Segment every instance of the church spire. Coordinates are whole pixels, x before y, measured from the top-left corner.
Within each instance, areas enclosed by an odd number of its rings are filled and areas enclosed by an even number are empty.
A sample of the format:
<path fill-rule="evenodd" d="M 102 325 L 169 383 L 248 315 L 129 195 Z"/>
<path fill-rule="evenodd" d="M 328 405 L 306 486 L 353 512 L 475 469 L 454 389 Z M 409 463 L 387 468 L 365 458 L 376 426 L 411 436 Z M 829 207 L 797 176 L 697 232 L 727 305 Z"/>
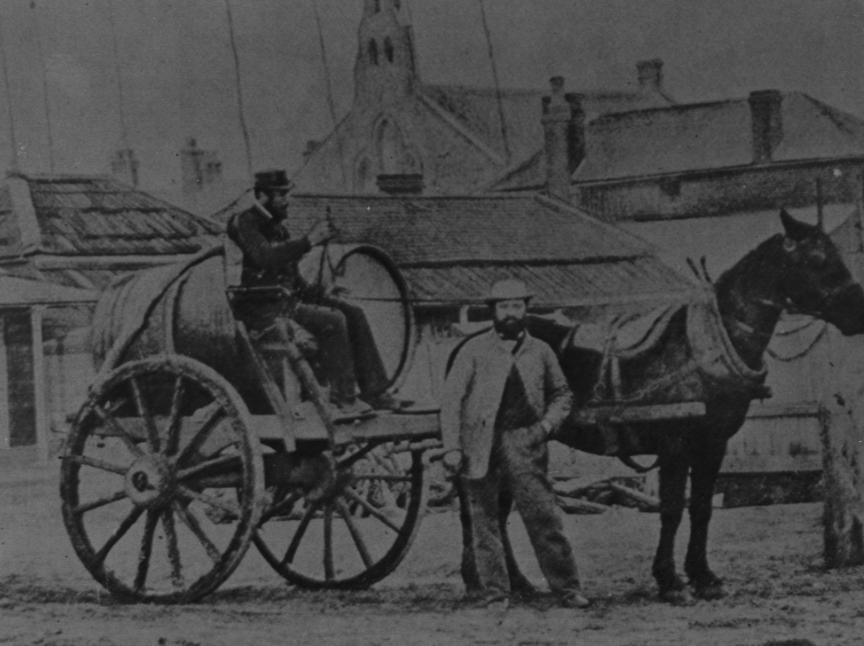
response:
<path fill-rule="evenodd" d="M 364 0 L 364 9 L 358 32 L 358 50 L 355 65 L 355 102 L 390 102 L 410 94 L 418 81 L 412 29 L 407 19 L 403 2 L 399 0 Z"/>

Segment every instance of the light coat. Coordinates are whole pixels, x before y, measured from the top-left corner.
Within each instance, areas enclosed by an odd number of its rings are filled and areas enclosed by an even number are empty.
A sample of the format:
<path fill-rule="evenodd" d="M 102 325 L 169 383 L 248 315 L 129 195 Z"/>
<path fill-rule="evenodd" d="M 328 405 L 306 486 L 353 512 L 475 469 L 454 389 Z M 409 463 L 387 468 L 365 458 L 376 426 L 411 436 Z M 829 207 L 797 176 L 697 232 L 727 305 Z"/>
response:
<path fill-rule="evenodd" d="M 459 350 L 443 387 L 440 414 L 440 425 L 445 450 L 461 449 L 466 461 L 463 474 L 467 478 L 483 478 L 487 473 L 494 436 L 494 425 L 507 379 L 514 363 L 523 382 L 527 400 L 539 422 L 545 421 L 550 433 L 558 429 L 570 412 L 572 404 L 572 394 L 553 350 L 544 342 L 525 332 L 525 338 L 515 355 L 493 328 L 471 339 Z"/>

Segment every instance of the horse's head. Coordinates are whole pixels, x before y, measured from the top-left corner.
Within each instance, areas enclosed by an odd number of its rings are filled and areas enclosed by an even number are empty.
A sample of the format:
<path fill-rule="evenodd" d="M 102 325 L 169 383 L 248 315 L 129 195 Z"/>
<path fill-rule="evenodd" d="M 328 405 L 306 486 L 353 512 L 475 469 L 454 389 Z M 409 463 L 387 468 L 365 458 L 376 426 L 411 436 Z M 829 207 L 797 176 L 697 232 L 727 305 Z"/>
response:
<path fill-rule="evenodd" d="M 836 247 L 820 226 L 810 225 L 797 220 L 782 209 L 780 216 L 785 232 L 782 242 L 782 251 L 784 258 L 782 283 L 784 294 L 784 306 L 791 311 L 813 315 L 834 325 L 845 335 L 864 333 L 864 290 L 853 278 Z"/>

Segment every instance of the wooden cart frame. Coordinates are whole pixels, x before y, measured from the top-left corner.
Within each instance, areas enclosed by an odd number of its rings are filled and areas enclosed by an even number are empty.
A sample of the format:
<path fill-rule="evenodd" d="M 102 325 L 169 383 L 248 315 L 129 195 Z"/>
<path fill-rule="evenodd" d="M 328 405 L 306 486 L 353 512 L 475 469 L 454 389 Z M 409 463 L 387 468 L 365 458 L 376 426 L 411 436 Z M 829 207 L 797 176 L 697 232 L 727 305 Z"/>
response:
<path fill-rule="evenodd" d="M 314 588 L 364 588 L 382 579 L 395 569 L 409 549 L 426 506 L 428 449 L 441 447 L 437 410 L 409 413 L 378 412 L 354 419 L 336 420 L 289 323 L 280 323 L 276 340 L 253 336 L 241 320 L 235 320 L 236 334 L 272 413 L 253 415 L 234 386 L 219 372 L 182 352 L 164 353 L 103 367 L 73 423 L 62 460 L 61 491 L 63 518 L 75 551 L 93 577 L 122 601 L 170 603 L 196 601 L 219 587 L 237 567 L 252 543 L 270 566 L 292 584 Z M 585 423 L 626 423 L 701 414 L 701 405 L 588 409 L 578 413 Z M 247 290 L 229 290 L 229 301 Z"/>

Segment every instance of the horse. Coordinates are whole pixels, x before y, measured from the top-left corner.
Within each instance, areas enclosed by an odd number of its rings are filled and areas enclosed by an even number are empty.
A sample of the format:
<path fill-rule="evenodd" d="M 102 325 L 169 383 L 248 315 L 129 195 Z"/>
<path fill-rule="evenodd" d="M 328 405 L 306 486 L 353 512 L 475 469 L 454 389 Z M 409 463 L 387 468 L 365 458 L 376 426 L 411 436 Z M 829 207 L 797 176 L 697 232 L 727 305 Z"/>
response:
<path fill-rule="evenodd" d="M 820 226 L 809 225 L 780 210 L 783 232 L 763 241 L 718 278 L 713 287 L 720 322 L 733 352 L 743 363 L 743 371 L 756 378 L 744 384 L 692 370 L 692 339 L 688 341 L 686 311 L 669 322 L 652 355 L 624 366 L 632 383 L 648 384 L 676 371 L 680 375 L 678 393 L 698 392 L 705 408 L 705 415 L 686 419 L 648 421 L 628 428 L 629 435 L 636 433 L 634 454 L 655 454 L 659 468 L 660 536 L 651 568 L 662 601 L 685 604 L 696 598 L 715 599 L 727 594 L 722 579 L 708 566 L 707 547 L 714 489 L 729 439 L 742 427 L 752 398 L 765 396 L 763 356 L 782 311 L 811 315 L 832 324 L 847 336 L 864 332 L 864 290 L 853 278 L 836 247 Z M 578 407 L 595 398 L 603 367 L 602 355 L 562 345 L 568 331 L 532 316 L 529 331 L 555 348 Z M 505 528 L 511 505 L 510 495 L 504 492 L 500 500 L 499 521 L 513 592 L 530 592 L 531 585 L 518 569 Z M 676 570 L 673 546 L 686 504 L 685 490 L 688 474 L 691 484 L 689 505 L 690 533 L 684 564 L 687 584 Z M 601 453 L 592 447 L 591 432 L 571 417 L 553 438 L 573 448 Z M 468 590 L 480 586 L 470 553 L 471 528 L 462 504 L 463 551 L 462 575 Z"/>

